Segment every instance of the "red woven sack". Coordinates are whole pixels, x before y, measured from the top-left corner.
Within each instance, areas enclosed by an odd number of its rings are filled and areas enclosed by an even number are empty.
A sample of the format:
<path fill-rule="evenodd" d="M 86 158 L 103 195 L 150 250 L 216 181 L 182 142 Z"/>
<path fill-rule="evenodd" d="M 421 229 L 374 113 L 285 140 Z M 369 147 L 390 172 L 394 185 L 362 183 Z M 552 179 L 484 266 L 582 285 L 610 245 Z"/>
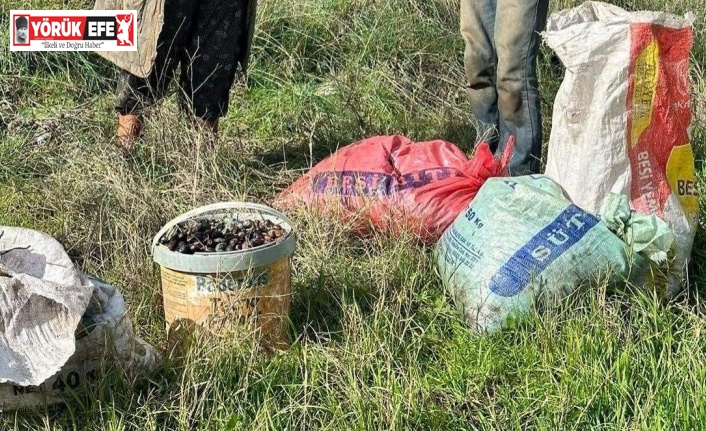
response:
<path fill-rule="evenodd" d="M 279 195 L 273 205 L 283 209 L 301 206 L 337 219 L 362 233 L 368 232 L 371 228 L 393 233 L 403 230 L 411 232 L 424 241 L 435 241 L 471 201 L 488 178 L 507 175 L 506 167 L 514 146 L 514 138 L 510 138 L 500 161 L 495 158 L 486 143 L 478 143 L 474 155 L 469 159 L 456 145 L 440 140 L 415 143 L 402 135 L 371 137 L 344 147 L 318 164 Z"/>

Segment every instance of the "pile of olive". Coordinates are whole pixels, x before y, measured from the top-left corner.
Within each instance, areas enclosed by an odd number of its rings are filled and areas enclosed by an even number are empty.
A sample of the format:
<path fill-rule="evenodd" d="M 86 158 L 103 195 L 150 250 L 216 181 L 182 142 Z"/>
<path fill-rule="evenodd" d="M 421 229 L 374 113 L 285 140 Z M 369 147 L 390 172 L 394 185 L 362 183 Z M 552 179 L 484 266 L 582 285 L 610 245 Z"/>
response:
<path fill-rule="evenodd" d="M 172 251 L 186 254 L 245 250 L 276 241 L 285 236 L 287 232 L 279 225 L 269 220 L 237 220 L 226 218 L 221 220 L 197 219 L 189 220 L 178 224 L 167 232 L 161 239 L 160 243 Z"/>

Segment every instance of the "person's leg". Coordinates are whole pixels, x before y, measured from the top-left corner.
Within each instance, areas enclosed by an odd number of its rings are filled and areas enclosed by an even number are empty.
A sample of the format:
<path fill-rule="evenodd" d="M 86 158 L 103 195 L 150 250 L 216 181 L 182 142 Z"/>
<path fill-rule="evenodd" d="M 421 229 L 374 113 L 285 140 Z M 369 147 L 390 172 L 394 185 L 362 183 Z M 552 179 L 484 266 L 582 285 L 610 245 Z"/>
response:
<path fill-rule="evenodd" d="M 540 41 L 538 32 L 543 30 L 546 23 L 548 8 L 548 0 L 498 0 L 498 5 L 495 32 L 495 45 L 498 58 L 497 84 L 498 98 L 498 106 L 500 114 L 500 145 L 504 146 L 510 135 L 517 137 L 509 168 L 512 175 L 522 175 L 539 173 L 540 169 L 542 137 L 541 127 L 540 104 L 536 64 L 536 60 Z"/>
<path fill-rule="evenodd" d="M 129 152 L 135 140 L 140 134 L 142 127 L 142 115 L 145 108 L 153 104 L 163 97 L 169 84 L 173 78 L 180 52 L 184 50 L 189 33 L 191 22 L 191 14 L 187 8 L 192 2 L 188 0 L 166 0 L 164 14 L 164 24 L 160 34 L 154 64 L 148 77 L 141 78 L 123 71 L 118 83 L 117 98 L 115 105 L 115 109 L 119 116 L 117 135 L 117 147 L 124 152 Z"/>
<path fill-rule="evenodd" d="M 460 17 L 461 17 L 460 28 L 462 36 L 465 42 L 464 65 L 468 81 L 467 91 L 473 115 L 478 123 L 478 140 L 484 140 L 489 143 L 493 152 L 497 148 L 498 110 L 495 77 L 497 59 L 493 43 L 496 5 L 497 0 L 461 0 Z"/>
<path fill-rule="evenodd" d="M 218 128 L 218 119 L 226 115 L 228 108 L 230 90 L 235 78 L 238 67 L 238 60 L 241 56 L 242 50 L 247 48 L 245 40 L 247 36 L 246 19 L 246 8 L 248 0 L 232 0 L 225 3 L 213 0 L 204 0 L 200 4 L 194 23 L 194 30 L 186 52 L 187 58 L 183 59 L 180 82 L 183 93 L 183 105 L 197 119 L 197 123 L 215 133 Z"/>

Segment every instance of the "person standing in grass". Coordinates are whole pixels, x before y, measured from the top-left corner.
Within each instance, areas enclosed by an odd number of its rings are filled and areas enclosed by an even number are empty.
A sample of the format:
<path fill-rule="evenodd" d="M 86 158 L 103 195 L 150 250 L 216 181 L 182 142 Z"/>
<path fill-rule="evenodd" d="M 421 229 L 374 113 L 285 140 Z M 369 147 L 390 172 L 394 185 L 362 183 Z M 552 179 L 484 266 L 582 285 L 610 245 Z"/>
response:
<path fill-rule="evenodd" d="M 516 137 L 514 153 L 509 165 L 510 174 L 517 175 L 539 173 L 542 138 L 539 95 L 536 62 L 539 45 L 539 34 L 546 24 L 548 9 L 548 0 L 461 0 L 461 33 L 465 42 L 464 64 L 468 82 L 467 90 L 473 115 L 480 124 L 478 131 L 479 138 L 488 140 L 492 150 L 497 151 L 499 144 L 503 146 L 511 135 Z"/>
<path fill-rule="evenodd" d="M 254 30 L 256 0 L 139 0 L 126 5 L 125 0 L 97 0 L 94 9 L 107 10 L 138 9 L 137 52 L 98 52 L 102 56 L 124 69 L 118 85 L 115 109 L 118 115 L 117 138 L 116 143 L 120 151 L 128 154 L 142 129 L 142 117 L 145 108 L 163 98 L 178 65 L 180 69 L 179 81 L 180 105 L 183 110 L 193 116 L 197 125 L 215 133 L 218 129 L 218 120 L 228 112 L 229 93 L 239 67 L 245 72 Z"/>

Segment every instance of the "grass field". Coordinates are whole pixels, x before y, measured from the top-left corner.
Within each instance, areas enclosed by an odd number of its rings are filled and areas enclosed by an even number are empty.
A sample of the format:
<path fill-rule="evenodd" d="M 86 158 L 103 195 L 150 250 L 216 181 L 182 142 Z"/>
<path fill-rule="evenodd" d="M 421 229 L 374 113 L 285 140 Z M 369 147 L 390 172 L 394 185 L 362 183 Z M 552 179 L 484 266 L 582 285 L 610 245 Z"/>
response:
<path fill-rule="evenodd" d="M 63 407 L 22 414 L 0 413 L 0 429 L 102 430 L 359 429 L 500 429 L 633 429 L 696 430 L 706 428 L 706 338 L 700 339 L 706 328 L 706 259 L 704 230 L 697 235 L 688 294 L 669 304 L 640 291 L 608 293 L 600 286 L 579 291 L 558 308 L 535 314 L 515 327 L 491 336 L 477 337 L 463 325 L 436 276 L 430 251 L 404 239 L 358 240 L 324 219 L 299 220 L 299 246 L 294 260 L 292 334 L 296 341 L 289 352 L 270 358 L 257 354 L 248 339 L 197 346 L 184 366 L 167 366 L 147 384 L 134 385 L 113 372 L 92 393 Z M 0 47 L 0 224 L 42 229 L 60 240 L 82 269 L 110 281 L 124 293 L 138 335 L 161 348 L 166 338 L 157 269 L 149 252 L 150 239 L 168 219 L 194 206 L 224 200 L 267 201 L 315 162 L 340 146 L 370 135 L 400 133 L 416 140 L 446 138 L 470 152 L 475 137 L 465 94 L 457 0 L 261 0 L 249 81 L 233 88 L 229 114 L 222 124 L 222 146 L 210 149 L 177 110 L 175 94 L 150 113 L 145 135 L 132 160 L 122 160 L 113 149 L 115 68 L 92 53 L 10 53 L 6 41 Z M 697 14 L 691 72 L 694 114 L 692 135 L 700 185 L 706 178 L 706 7 L 702 0 L 615 0 L 621 7 Z M 87 0 L 0 0 L 0 40 L 8 41 L 8 9 L 91 8 Z M 540 60 L 544 121 L 548 138 L 552 101 L 562 76 L 544 46 Z M 574 0 L 551 0 L 552 11 L 577 4 Z"/>

